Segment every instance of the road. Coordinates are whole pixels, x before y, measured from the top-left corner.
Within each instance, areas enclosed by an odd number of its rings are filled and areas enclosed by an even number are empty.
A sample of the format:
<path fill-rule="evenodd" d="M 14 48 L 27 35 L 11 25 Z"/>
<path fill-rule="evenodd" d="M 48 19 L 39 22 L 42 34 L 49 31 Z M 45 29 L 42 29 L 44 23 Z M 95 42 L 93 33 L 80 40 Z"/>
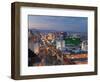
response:
<path fill-rule="evenodd" d="M 75 64 L 75 62 L 73 62 L 69 59 L 66 57 L 64 57 L 63 53 L 59 50 L 55 48 L 57 47 L 53 46 L 55 45 L 49 44 L 47 39 L 44 39 L 44 45 L 46 45 L 46 49 L 51 51 L 52 53 L 50 54 L 55 55 L 56 55 L 57 59 L 61 61 L 63 65 L 71 64 Z M 47 51 L 46 55 L 48 53 Z"/>

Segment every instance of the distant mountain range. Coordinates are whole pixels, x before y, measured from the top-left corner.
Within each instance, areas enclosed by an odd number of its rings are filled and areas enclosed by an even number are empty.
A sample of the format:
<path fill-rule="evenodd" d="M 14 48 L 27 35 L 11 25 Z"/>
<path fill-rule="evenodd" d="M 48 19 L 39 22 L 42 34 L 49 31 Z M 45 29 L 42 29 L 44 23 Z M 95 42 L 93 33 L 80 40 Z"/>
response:
<path fill-rule="evenodd" d="M 28 29 L 31 30 L 33 32 L 37 32 L 35 31 L 40 32 L 62 32 L 75 33 L 79 33 L 87 35 L 87 32 L 77 32 L 67 31 L 63 30 L 65 31 L 61 30 L 63 31 L 54 30 L 50 30 L 44 29 L 46 30 L 42 29 Z"/>
<path fill-rule="evenodd" d="M 37 32 L 35 31 L 42 32 L 60 32 L 62 31 L 52 30 L 48 30 L 36 29 L 29 29 L 33 31 L 31 32 Z"/>

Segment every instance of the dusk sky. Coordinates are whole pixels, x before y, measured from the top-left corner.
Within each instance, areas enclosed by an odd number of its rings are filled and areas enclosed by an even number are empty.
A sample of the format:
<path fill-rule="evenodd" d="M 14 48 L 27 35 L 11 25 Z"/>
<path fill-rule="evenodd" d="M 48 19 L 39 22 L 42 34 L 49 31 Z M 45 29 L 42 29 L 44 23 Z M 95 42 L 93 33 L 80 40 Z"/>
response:
<path fill-rule="evenodd" d="M 28 17 L 29 29 L 37 29 L 48 30 L 52 30 L 65 31 L 80 32 L 87 32 L 88 18 L 86 17 L 71 17 L 67 16 L 69 17 L 65 16 L 43 16 L 33 15 L 29 15 Z"/>

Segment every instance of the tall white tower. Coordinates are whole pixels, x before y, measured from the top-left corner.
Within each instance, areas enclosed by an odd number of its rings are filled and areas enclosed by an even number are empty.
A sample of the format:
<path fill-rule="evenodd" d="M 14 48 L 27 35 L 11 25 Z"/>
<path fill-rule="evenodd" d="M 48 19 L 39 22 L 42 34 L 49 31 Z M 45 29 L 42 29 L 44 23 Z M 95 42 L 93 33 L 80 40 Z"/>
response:
<path fill-rule="evenodd" d="M 84 51 L 87 51 L 88 48 L 87 41 L 83 41 L 81 45 L 81 49 Z"/>

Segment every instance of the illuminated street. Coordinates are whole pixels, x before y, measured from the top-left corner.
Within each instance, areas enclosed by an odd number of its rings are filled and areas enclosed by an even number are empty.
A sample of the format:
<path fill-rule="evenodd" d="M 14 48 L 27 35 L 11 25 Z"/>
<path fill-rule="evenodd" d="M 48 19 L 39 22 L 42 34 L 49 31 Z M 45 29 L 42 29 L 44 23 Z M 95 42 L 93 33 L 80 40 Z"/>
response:
<path fill-rule="evenodd" d="M 61 40 L 56 39 L 58 38 L 57 35 L 60 35 L 58 36 L 62 35 L 62 32 L 54 33 L 47 33 L 49 34 L 45 33 L 39 33 L 39 32 L 33 35 L 31 32 L 31 35 L 30 42 L 32 42 L 31 47 L 33 44 L 33 50 L 37 56 L 40 61 L 38 63 L 34 63 L 34 58 L 33 61 L 32 65 L 43 66 L 48 65 L 46 66 L 51 65 L 69 65 L 73 64 L 71 65 L 76 64 L 87 64 L 87 57 L 88 57 L 86 52 L 82 53 L 84 52 L 79 53 L 79 51 L 82 51 L 80 50 L 79 49 L 78 53 L 74 51 L 78 51 L 76 50 L 71 50 L 68 52 L 68 49 L 73 49 L 69 47 L 73 47 L 72 46 L 66 47 L 67 45 L 65 47 L 65 43 L 61 44 L 57 44 L 59 41 L 59 43 L 64 40 L 61 39 Z M 74 48 L 75 49 L 75 47 L 81 47 L 79 46 L 73 46 Z M 63 49 L 67 49 L 67 50 L 61 50 Z M 72 52 L 73 51 L 75 52 Z"/>

